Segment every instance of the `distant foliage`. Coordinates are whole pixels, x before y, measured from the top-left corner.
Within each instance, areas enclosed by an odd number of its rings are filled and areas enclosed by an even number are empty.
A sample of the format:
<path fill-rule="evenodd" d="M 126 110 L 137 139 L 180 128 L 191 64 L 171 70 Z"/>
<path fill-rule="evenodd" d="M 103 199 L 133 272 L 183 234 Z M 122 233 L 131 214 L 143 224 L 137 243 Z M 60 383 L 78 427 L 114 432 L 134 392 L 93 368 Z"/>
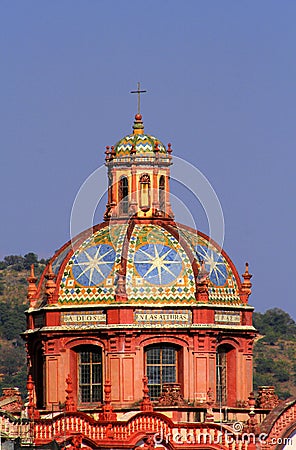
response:
<path fill-rule="evenodd" d="M 264 341 L 272 345 L 276 343 L 279 338 L 292 339 L 296 339 L 296 325 L 294 320 L 285 312 L 279 308 L 276 308 L 268 310 L 263 314 L 261 313 L 254 313 L 253 318 L 253 322 L 255 327 L 261 335 L 264 335 Z"/>
<path fill-rule="evenodd" d="M 294 320 L 285 312 L 278 308 L 268 310 L 264 313 L 254 313 L 253 319 L 254 325 L 261 337 L 254 346 L 254 388 L 257 390 L 258 386 L 267 385 L 274 385 L 279 398 L 284 400 L 292 395 L 296 395 L 296 390 L 295 386 L 296 378 L 296 348 L 295 344 L 296 336 L 296 325 Z"/>
<path fill-rule="evenodd" d="M 48 262 L 44 259 L 38 260 L 38 256 L 35 253 L 31 252 L 23 256 L 17 255 L 10 255 L 5 257 L 0 263 L 0 393 L 3 386 L 19 387 L 24 398 L 26 397 L 26 384 L 27 374 L 26 355 L 24 343 L 20 335 L 26 328 L 26 322 L 25 311 L 28 307 L 27 298 L 27 280 L 31 265 L 34 264 L 36 277 L 39 277 Z"/>

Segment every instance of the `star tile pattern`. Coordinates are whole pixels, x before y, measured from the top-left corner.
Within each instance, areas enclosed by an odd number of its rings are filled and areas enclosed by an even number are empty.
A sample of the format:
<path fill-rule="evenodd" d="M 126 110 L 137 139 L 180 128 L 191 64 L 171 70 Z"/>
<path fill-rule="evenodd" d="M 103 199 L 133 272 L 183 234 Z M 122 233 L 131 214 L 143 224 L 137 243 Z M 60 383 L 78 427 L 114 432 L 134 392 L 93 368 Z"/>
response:
<path fill-rule="evenodd" d="M 83 286 L 93 286 L 101 284 L 110 273 L 114 265 L 115 259 L 115 250 L 108 244 L 98 244 L 87 249 L 76 256 L 73 262 L 72 269 L 72 273 L 77 283 L 81 284 Z"/>
<path fill-rule="evenodd" d="M 191 247 L 193 252 L 196 254 L 198 263 L 204 261 L 206 270 L 209 271 L 209 302 L 216 304 L 241 304 L 238 285 L 230 265 L 221 252 L 220 254 L 217 250 L 209 241 L 198 234 L 181 227 L 178 227 L 178 231 L 181 235 Z"/>
<path fill-rule="evenodd" d="M 139 248 L 135 255 L 134 260 L 137 271 L 145 280 L 152 284 L 160 285 L 165 284 L 169 284 L 177 278 L 181 271 L 182 267 L 182 260 L 179 254 L 173 249 L 162 244 L 146 244 Z"/>
<path fill-rule="evenodd" d="M 133 303 L 140 304 L 166 304 L 170 303 L 177 304 L 192 304 L 195 300 L 195 283 L 193 271 L 188 256 L 176 238 L 164 228 L 158 225 L 136 225 L 130 240 L 127 262 L 127 270 L 126 289 L 128 297 L 133 299 Z"/>
<path fill-rule="evenodd" d="M 114 302 L 115 294 L 114 278 L 116 270 L 118 270 L 121 259 L 121 252 L 123 243 L 127 228 L 127 225 L 109 225 L 93 234 L 81 244 L 69 260 L 63 273 L 59 291 L 59 303 L 64 305 L 79 304 L 104 304 Z"/>

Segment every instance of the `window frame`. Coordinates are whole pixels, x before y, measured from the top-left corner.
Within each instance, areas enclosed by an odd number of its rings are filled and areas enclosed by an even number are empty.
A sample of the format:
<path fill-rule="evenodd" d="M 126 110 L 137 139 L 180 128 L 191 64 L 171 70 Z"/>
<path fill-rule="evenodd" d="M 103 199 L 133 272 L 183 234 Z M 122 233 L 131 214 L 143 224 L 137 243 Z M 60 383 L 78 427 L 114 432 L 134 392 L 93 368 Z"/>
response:
<path fill-rule="evenodd" d="M 126 215 L 128 214 L 129 206 L 129 181 L 127 176 L 123 174 L 120 178 L 119 183 L 119 202 L 120 210 L 121 214 Z"/>
<path fill-rule="evenodd" d="M 161 397 L 163 390 L 163 385 L 171 383 L 180 383 L 180 374 L 181 360 L 180 347 L 172 343 L 168 343 L 154 344 L 145 347 L 144 352 L 144 361 L 145 373 L 148 378 L 148 383 L 149 393 L 151 400 L 156 400 Z M 153 383 L 149 382 L 148 367 L 160 367 L 160 383 Z M 147 356 L 149 351 L 155 349 L 160 349 L 160 363 L 147 363 Z M 163 350 L 168 348 L 174 350 L 175 363 L 163 363 Z M 175 381 L 163 381 L 163 369 L 168 367 L 174 367 L 175 369 L 174 371 Z M 158 387 L 159 385 L 159 396 L 154 395 L 154 389 Z"/>
<path fill-rule="evenodd" d="M 161 212 L 165 213 L 165 176 L 163 175 L 161 175 L 159 179 L 159 187 L 158 191 L 159 195 L 159 207 Z"/>
<path fill-rule="evenodd" d="M 77 358 L 77 392 L 78 404 L 82 406 L 97 403 L 102 403 L 103 399 L 103 354 L 101 346 L 87 345 L 83 345 L 76 348 Z M 89 383 L 81 383 L 82 373 L 82 366 L 89 366 Z M 82 388 L 89 386 L 89 399 L 83 399 L 83 392 Z M 83 353 L 87 353 L 90 355 L 89 362 L 83 362 L 81 359 Z M 98 377 L 99 381 L 98 382 L 94 381 L 94 367 L 99 367 Z M 94 361 L 93 355 L 98 355 L 98 361 Z M 95 389 L 98 388 L 98 395 L 95 394 Z"/>

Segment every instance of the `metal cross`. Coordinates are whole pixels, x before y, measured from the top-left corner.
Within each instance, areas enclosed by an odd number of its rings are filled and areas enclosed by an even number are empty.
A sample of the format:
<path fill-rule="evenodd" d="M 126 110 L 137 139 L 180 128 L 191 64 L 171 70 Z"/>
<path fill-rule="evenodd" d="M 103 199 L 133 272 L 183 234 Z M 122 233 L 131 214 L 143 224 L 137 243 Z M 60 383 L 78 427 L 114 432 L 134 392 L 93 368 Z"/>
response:
<path fill-rule="evenodd" d="M 138 114 L 140 114 L 140 95 L 141 93 L 145 93 L 148 91 L 144 90 L 141 90 L 140 87 L 140 82 L 138 82 L 137 85 L 137 90 L 135 91 L 130 91 L 130 93 L 134 93 L 138 94 Z"/>

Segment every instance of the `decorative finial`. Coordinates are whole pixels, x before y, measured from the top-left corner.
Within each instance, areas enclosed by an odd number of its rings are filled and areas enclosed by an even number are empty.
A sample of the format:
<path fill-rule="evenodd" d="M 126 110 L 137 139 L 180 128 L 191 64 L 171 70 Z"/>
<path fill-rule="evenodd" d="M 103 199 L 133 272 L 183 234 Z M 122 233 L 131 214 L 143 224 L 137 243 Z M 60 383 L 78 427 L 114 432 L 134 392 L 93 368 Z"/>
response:
<path fill-rule="evenodd" d="M 133 143 L 130 151 L 131 156 L 132 155 L 135 155 L 136 153 L 135 143 L 134 145 Z"/>
<path fill-rule="evenodd" d="M 113 408 L 111 404 L 111 382 L 107 379 L 104 385 L 104 391 L 105 395 L 104 404 L 102 408 L 104 412 L 100 413 L 99 414 L 99 419 L 102 420 L 108 421 L 112 421 L 117 419 L 117 414 L 113 412 Z"/>
<path fill-rule="evenodd" d="M 142 119 L 142 115 L 140 114 L 136 114 L 135 117 L 135 119 L 133 127 L 133 134 L 135 135 L 140 134 L 144 134 L 144 127 Z"/>
<path fill-rule="evenodd" d="M 205 262 L 203 259 L 201 262 L 201 266 L 198 273 L 196 277 L 196 298 L 198 302 L 207 303 L 209 300 L 209 271 L 207 271 L 205 266 Z"/>
<path fill-rule="evenodd" d="M 75 411 L 77 410 L 77 406 L 74 401 L 73 394 L 72 396 L 73 391 L 72 384 L 72 379 L 70 375 L 70 373 L 66 379 L 67 388 L 65 390 L 67 394 L 66 396 L 65 407 L 65 411 Z"/>
<path fill-rule="evenodd" d="M 143 411 L 153 411 L 153 406 L 150 399 L 149 394 L 148 382 L 148 378 L 149 377 L 145 376 L 142 378 L 143 386 L 143 399 L 141 403 L 140 404 L 140 409 Z"/>
<path fill-rule="evenodd" d="M 108 162 L 110 158 L 111 153 L 110 151 L 110 147 L 108 146 L 106 146 L 105 157 L 105 161 Z"/>
<path fill-rule="evenodd" d="M 169 143 L 168 144 L 167 154 L 168 152 L 169 156 L 172 152 L 171 144 L 172 145 L 173 144 Z"/>
<path fill-rule="evenodd" d="M 47 275 L 46 273 L 45 277 L 47 280 L 46 284 L 45 282 L 46 293 L 45 291 L 48 300 L 48 304 L 52 304 L 53 302 L 53 296 L 56 286 L 55 280 L 56 276 L 53 272 L 52 267 L 52 263 L 49 264 Z"/>
<path fill-rule="evenodd" d="M 37 278 L 35 277 L 34 268 L 34 264 L 31 265 L 30 275 L 27 279 L 27 280 L 29 284 L 28 286 L 27 297 L 30 303 L 30 307 L 34 307 L 36 303 L 36 297 L 37 289 L 36 284 Z"/>
<path fill-rule="evenodd" d="M 241 290 L 243 295 L 246 297 L 246 303 L 248 300 L 248 298 L 251 293 L 251 290 L 252 284 L 249 280 L 253 277 L 252 276 L 249 272 L 249 265 L 247 262 L 245 266 L 245 271 L 242 275 L 242 276 L 244 279 Z"/>
<path fill-rule="evenodd" d="M 36 405 L 34 399 L 34 382 L 30 373 L 28 376 L 27 383 L 26 388 L 27 386 L 28 396 L 28 403 L 27 410 L 28 418 L 31 419 L 39 419 L 40 417 L 39 411 L 36 409 Z"/>

